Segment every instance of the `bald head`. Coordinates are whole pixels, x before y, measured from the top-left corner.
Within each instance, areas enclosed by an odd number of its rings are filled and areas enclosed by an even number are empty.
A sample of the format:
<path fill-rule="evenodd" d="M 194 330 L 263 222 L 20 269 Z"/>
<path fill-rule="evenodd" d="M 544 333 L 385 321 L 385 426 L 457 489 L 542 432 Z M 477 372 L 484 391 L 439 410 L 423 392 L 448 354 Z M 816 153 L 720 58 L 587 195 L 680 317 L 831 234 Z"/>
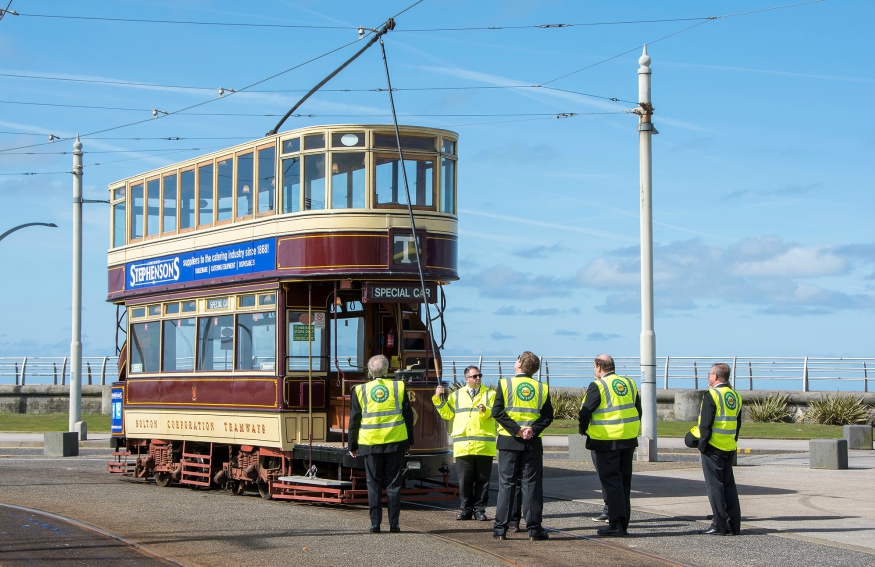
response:
<path fill-rule="evenodd" d="M 615 365 L 612 357 L 606 354 L 599 354 L 594 360 L 594 366 L 597 373 L 600 377 L 607 374 L 613 373 L 615 370 Z"/>

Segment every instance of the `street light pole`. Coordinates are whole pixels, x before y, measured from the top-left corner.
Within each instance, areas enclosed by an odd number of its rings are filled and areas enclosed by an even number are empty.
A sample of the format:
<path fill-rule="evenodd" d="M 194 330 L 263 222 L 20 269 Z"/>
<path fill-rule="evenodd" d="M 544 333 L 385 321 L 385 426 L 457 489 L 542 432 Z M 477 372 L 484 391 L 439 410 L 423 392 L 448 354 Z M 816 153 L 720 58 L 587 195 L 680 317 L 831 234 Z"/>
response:
<path fill-rule="evenodd" d="M 656 377 L 654 316 L 653 297 L 653 244 L 652 221 L 652 153 L 651 136 L 656 133 L 651 121 L 653 110 L 651 102 L 651 58 L 647 55 L 646 44 L 639 60 L 638 78 L 639 96 L 639 106 L 635 111 L 639 116 L 640 204 L 640 259 L 641 281 L 641 318 L 642 328 L 640 336 L 640 369 L 642 378 L 641 393 L 642 411 L 643 409 L 641 434 L 648 446 L 646 450 L 646 460 L 652 462 L 657 461 L 656 398 Z M 644 456 L 642 450 L 639 454 L 639 460 Z"/>
<path fill-rule="evenodd" d="M 57 228 L 57 225 L 53 223 L 48 223 L 34 222 L 32 223 L 26 223 L 12 228 L 0 235 L 0 240 L 2 240 L 9 235 L 14 232 L 21 229 L 32 226 L 43 226 Z"/>
<path fill-rule="evenodd" d="M 82 360 L 81 328 L 82 276 L 82 179 L 83 172 L 82 161 L 82 144 L 77 134 L 73 147 L 73 227 L 72 306 L 71 373 L 69 408 L 69 432 L 77 431 L 77 423 L 81 421 L 81 394 L 82 382 L 81 378 Z"/>

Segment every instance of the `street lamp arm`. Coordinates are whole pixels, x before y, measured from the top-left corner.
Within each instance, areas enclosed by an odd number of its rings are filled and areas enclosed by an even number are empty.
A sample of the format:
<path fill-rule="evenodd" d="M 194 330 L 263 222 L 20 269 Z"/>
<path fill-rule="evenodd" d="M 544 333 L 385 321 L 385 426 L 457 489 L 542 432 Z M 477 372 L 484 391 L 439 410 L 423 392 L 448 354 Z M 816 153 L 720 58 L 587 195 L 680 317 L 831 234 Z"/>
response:
<path fill-rule="evenodd" d="M 57 228 L 57 225 L 53 223 L 48 223 L 34 222 L 32 223 L 28 223 L 17 226 L 5 232 L 0 236 L 0 240 L 3 240 L 7 236 L 12 233 L 18 230 L 31 226 L 45 226 L 50 227 Z"/>

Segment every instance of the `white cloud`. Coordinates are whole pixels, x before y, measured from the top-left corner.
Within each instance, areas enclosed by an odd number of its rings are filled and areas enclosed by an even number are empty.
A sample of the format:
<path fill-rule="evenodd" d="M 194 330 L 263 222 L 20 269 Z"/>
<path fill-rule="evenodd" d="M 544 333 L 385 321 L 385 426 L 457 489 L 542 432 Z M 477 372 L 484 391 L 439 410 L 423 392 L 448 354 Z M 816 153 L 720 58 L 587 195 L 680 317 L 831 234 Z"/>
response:
<path fill-rule="evenodd" d="M 822 246 L 814 247 L 794 247 L 777 256 L 765 260 L 750 262 L 744 262 L 737 265 L 737 271 L 740 275 L 766 277 L 811 277 L 833 275 L 845 272 L 848 267 L 848 261 L 834 254 L 833 247 Z"/>

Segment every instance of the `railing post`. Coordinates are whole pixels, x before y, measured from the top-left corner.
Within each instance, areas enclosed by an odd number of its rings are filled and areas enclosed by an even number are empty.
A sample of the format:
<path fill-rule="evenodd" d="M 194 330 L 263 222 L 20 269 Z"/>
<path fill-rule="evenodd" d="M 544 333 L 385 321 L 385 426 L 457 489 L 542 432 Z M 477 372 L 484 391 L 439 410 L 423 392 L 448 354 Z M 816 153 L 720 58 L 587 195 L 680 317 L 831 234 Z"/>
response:
<path fill-rule="evenodd" d="M 693 364 L 694 378 L 694 389 L 698 391 L 698 383 L 697 368 L 697 364 L 695 360 L 694 360 Z"/>
<path fill-rule="evenodd" d="M 732 371 L 732 388 L 736 390 L 736 370 L 737 356 L 733 356 Z"/>
<path fill-rule="evenodd" d="M 26 355 L 23 359 L 21 373 L 21 382 L 20 382 L 22 386 L 25 385 L 26 381 L 26 369 L 27 359 Z"/>
<path fill-rule="evenodd" d="M 481 355 L 478 360 L 478 369 L 479 369 L 481 374 L 483 374 L 483 367 L 482 369 L 483 358 Z"/>
<path fill-rule="evenodd" d="M 17 361 L 14 362 L 15 382 L 15 386 L 19 385 L 19 379 L 20 381 L 19 374 L 19 370 Z"/>
<path fill-rule="evenodd" d="M 453 377 L 453 384 L 457 384 L 457 375 L 456 364 L 455 360 L 452 361 Z"/>
<path fill-rule="evenodd" d="M 500 358 L 498 361 L 498 371 L 499 379 L 502 379 L 503 377 L 502 372 L 502 368 Z"/>
<path fill-rule="evenodd" d="M 537 374 L 537 380 L 540 381 L 541 381 L 541 368 L 546 364 L 545 359 L 541 358 L 540 362 L 542 363 L 539 366 Z"/>
<path fill-rule="evenodd" d="M 57 386 L 57 379 L 58 381 L 56 362 L 54 361 L 52 362 L 53 368 L 53 384 Z"/>
<path fill-rule="evenodd" d="M 669 375 L 669 356 L 667 355 L 666 357 L 664 371 L 664 389 L 668 389 Z"/>
<path fill-rule="evenodd" d="M 547 362 L 545 362 L 546 382 L 546 383 L 549 387 L 550 382 L 549 369 L 549 363 Z"/>
<path fill-rule="evenodd" d="M 87 372 L 88 380 L 88 385 L 92 385 L 92 374 L 90 365 L 90 361 L 86 363 Z"/>
<path fill-rule="evenodd" d="M 863 363 L 864 390 L 864 392 L 868 392 L 868 383 L 867 368 L 865 360 Z"/>
<path fill-rule="evenodd" d="M 748 362 L 749 372 L 749 390 L 753 391 L 753 386 L 752 365 L 750 359 Z"/>
<path fill-rule="evenodd" d="M 68 358 L 69 357 L 64 357 L 62 368 L 61 379 L 61 385 L 65 385 L 65 376 Z"/>
<path fill-rule="evenodd" d="M 807 355 L 804 359 L 803 368 L 803 392 L 808 392 L 809 390 L 808 362 L 808 358 Z"/>
<path fill-rule="evenodd" d="M 107 363 L 109 357 L 104 357 L 101 370 L 101 385 L 105 387 L 105 374 Z"/>

